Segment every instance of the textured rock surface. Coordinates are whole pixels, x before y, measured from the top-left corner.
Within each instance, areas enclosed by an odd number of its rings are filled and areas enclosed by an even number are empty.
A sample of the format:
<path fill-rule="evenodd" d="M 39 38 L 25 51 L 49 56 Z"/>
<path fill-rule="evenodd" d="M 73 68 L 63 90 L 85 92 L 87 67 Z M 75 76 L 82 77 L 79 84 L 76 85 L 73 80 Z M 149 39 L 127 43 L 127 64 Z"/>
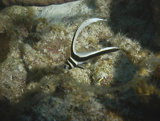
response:
<path fill-rule="evenodd" d="M 7 6 L 12 5 L 25 5 L 25 6 L 29 5 L 34 6 L 35 5 L 42 6 L 54 4 L 58 4 L 68 2 L 75 1 L 77 0 L 15 0 L 17 1 L 13 0 L 2 0 L 2 3 Z"/>
<path fill-rule="evenodd" d="M 54 120 L 61 121 L 71 121 L 75 120 L 80 121 L 113 121 L 115 120 L 124 121 L 128 120 L 133 121 L 152 121 L 159 117 L 160 108 L 160 82 L 160 53 L 152 47 L 152 43 L 155 42 L 154 35 L 154 26 L 152 21 L 150 12 L 144 7 L 151 2 L 144 0 L 135 1 L 131 0 L 86 0 L 82 1 L 70 2 L 60 5 L 54 5 L 43 7 L 30 7 L 14 6 L 3 9 L 0 13 L 0 108 L 0 120 L 5 121 L 15 120 L 18 121 L 50 121 Z M 99 49 L 108 46 L 118 46 L 121 50 L 116 52 L 107 54 L 93 59 L 87 62 L 84 69 L 76 68 L 67 71 L 63 67 L 70 54 L 70 46 L 74 33 L 79 25 L 85 20 L 92 17 L 98 17 L 105 18 L 109 21 L 95 23 L 85 28 L 80 35 L 76 47 L 77 51 L 87 51 Z"/>

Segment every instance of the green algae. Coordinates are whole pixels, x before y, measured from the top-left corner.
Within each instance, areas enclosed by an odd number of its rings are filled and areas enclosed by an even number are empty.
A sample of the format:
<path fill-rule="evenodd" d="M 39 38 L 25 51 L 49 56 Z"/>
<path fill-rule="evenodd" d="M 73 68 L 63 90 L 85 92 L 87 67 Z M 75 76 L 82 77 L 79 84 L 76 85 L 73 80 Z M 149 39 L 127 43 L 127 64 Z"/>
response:
<path fill-rule="evenodd" d="M 52 23 L 51 28 L 52 31 L 57 33 L 57 32 L 61 33 L 62 31 L 64 34 L 65 37 L 68 33 L 65 29 L 63 25 L 61 24 L 53 24 Z"/>
<path fill-rule="evenodd" d="M 33 12 L 32 8 L 26 8 L 18 6 L 12 6 L 14 7 L 5 8 L 7 9 L 3 10 L 1 18 L 2 18 L 1 24 L 3 25 L 3 28 L 5 28 L 4 32 L 0 34 L 1 38 L 0 43 L 1 48 L 0 51 L 0 62 L 4 61 L 7 57 L 7 53 L 8 54 L 10 50 L 10 46 L 13 46 L 9 44 L 9 43 L 11 39 L 14 40 L 12 39 L 16 40 L 19 36 L 21 32 L 22 37 L 23 36 L 25 36 L 19 29 L 23 27 L 24 29 L 25 27 L 26 31 L 30 31 L 31 27 L 33 23 Z"/>
<path fill-rule="evenodd" d="M 33 18 L 34 10 L 32 8 L 28 7 L 29 8 L 18 6 L 14 6 L 7 9 L 9 9 L 8 11 L 8 15 L 12 21 L 13 25 L 18 26 L 26 26 L 29 30 L 33 22 Z"/>

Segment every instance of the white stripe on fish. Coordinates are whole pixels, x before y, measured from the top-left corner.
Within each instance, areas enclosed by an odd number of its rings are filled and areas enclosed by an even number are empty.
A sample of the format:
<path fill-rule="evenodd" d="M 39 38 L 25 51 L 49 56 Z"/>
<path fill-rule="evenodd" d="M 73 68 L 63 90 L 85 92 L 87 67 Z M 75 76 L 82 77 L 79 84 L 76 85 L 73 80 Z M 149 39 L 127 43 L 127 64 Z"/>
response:
<path fill-rule="evenodd" d="M 92 23 L 94 23 L 100 21 L 106 21 L 105 19 L 97 18 L 93 18 L 89 19 L 83 22 L 77 30 L 73 38 L 71 48 L 71 55 L 69 59 L 67 60 L 66 67 L 67 68 L 71 69 L 72 68 L 76 67 L 76 66 L 81 68 L 80 64 L 82 64 L 89 59 L 97 56 L 101 56 L 100 55 L 112 52 L 119 50 L 119 48 L 117 47 L 106 47 L 99 50 L 94 51 L 90 52 L 76 52 L 76 51 L 75 47 L 77 39 L 81 31 L 87 26 Z"/>

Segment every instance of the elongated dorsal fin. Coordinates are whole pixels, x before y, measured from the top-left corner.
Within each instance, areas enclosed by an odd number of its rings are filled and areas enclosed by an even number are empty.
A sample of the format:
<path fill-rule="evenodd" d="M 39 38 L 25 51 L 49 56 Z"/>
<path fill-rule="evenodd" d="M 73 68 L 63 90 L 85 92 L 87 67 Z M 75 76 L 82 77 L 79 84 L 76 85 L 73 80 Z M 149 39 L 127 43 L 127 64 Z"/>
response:
<path fill-rule="evenodd" d="M 81 31 L 87 26 L 92 23 L 94 23 L 100 21 L 106 21 L 105 19 L 97 18 L 93 18 L 89 19 L 83 22 L 79 27 L 75 33 L 73 38 L 72 40 L 71 51 L 71 55 L 69 59 L 67 61 L 68 68 L 70 68 L 70 69 L 75 67 L 75 66 L 79 67 L 80 64 L 82 64 L 89 59 L 94 58 L 92 57 L 100 56 L 100 55 L 112 52 L 119 50 L 119 48 L 117 47 L 106 47 L 99 50 L 94 51 L 90 52 L 76 52 L 76 42 Z"/>

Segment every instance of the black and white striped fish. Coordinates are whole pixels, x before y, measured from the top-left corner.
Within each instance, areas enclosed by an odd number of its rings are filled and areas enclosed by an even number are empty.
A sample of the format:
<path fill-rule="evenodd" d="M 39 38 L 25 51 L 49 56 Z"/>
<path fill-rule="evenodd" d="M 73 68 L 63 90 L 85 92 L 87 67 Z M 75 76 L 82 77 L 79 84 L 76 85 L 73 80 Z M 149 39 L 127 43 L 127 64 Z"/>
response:
<path fill-rule="evenodd" d="M 71 55 L 69 59 L 68 59 L 66 63 L 66 67 L 64 68 L 69 69 L 71 69 L 75 67 L 79 67 L 81 68 L 80 64 L 82 64 L 87 61 L 87 60 L 97 56 L 101 56 L 100 55 L 112 52 L 119 50 L 119 48 L 117 47 L 110 47 L 102 48 L 102 49 L 90 52 L 84 52 L 86 53 L 82 52 L 84 53 L 80 52 L 76 52 L 76 51 L 75 47 L 78 36 L 83 29 L 88 25 L 95 22 L 102 21 L 107 21 L 104 19 L 96 18 L 93 18 L 89 19 L 83 22 L 80 26 L 75 33 L 75 34 L 72 41 L 71 50 Z"/>

